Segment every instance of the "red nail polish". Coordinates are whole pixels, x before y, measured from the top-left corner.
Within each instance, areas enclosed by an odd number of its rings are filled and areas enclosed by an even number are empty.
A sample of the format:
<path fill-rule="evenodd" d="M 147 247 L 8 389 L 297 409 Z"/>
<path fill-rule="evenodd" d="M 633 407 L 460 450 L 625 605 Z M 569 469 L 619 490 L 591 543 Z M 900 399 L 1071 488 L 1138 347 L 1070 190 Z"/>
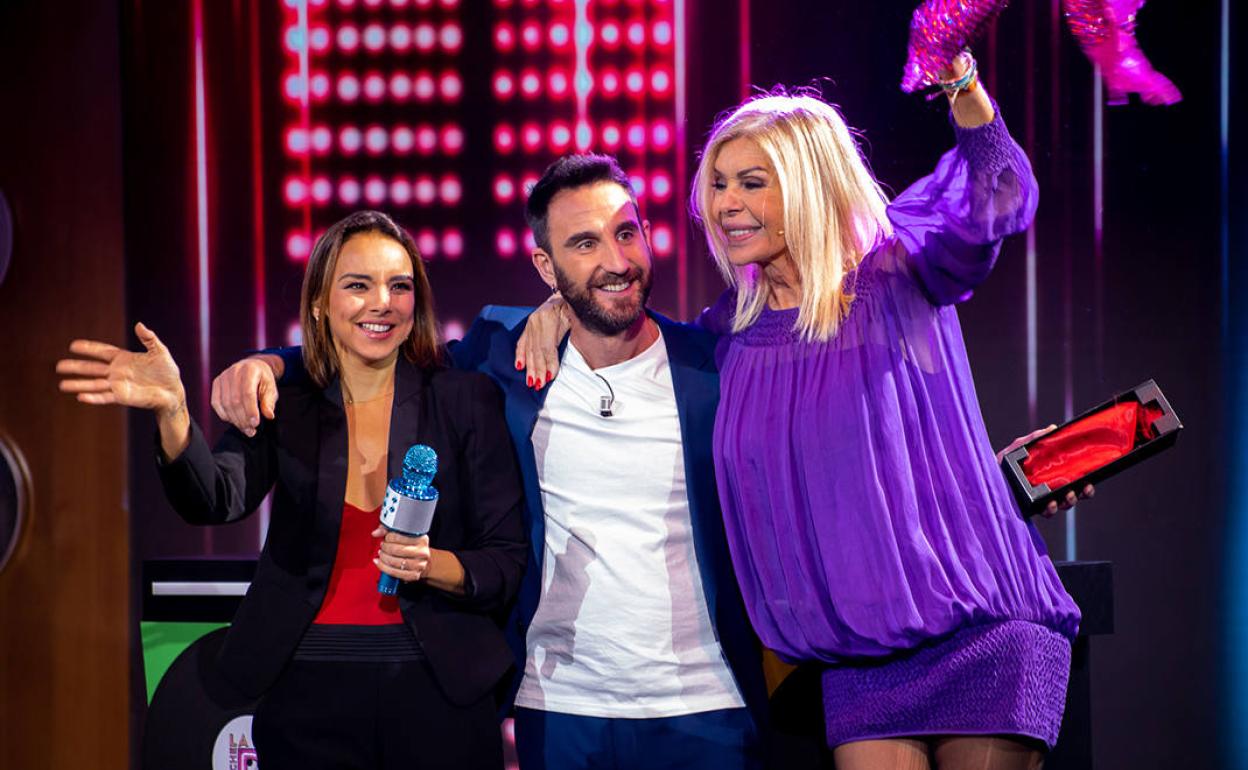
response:
<path fill-rule="evenodd" d="M 519 360 L 518 359 L 515 363 L 515 367 L 517 371 L 521 370 L 523 367 L 523 362 Z"/>
<path fill-rule="evenodd" d="M 526 379 L 528 387 L 533 387 L 534 382 L 532 376 L 528 376 Z"/>
<path fill-rule="evenodd" d="M 552 379 L 552 373 L 548 370 L 547 369 L 546 376 L 546 380 L 548 381 Z"/>

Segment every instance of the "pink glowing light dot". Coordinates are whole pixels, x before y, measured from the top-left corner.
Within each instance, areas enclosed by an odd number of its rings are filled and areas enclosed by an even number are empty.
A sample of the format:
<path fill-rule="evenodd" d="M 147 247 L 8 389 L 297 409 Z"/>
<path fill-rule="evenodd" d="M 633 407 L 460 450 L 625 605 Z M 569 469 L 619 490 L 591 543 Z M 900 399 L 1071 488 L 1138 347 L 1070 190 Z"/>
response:
<path fill-rule="evenodd" d="M 639 22 L 629 23 L 627 31 L 628 42 L 635 47 L 642 46 L 645 41 L 645 27 Z"/>
<path fill-rule="evenodd" d="M 387 131 L 379 125 L 371 125 L 365 131 L 364 145 L 369 154 L 376 155 L 382 154 L 387 148 L 389 139 Z"/>
<path fill-rule="evenodd" d="M 317 26 L 309 29 L 309 41 L 311 50 L 315 52 L 322 53 L 329 49 L 331 37 L 328 28 L 322 26 Z"/>
<path fill-rule="evenodd" d="M 531 230 L 526 228 L 523 240 L 525 249 L 530 252 L 537 248 L 535 237 Z"/>
<path fill-rule="evenodd" d="M 521 130 L 521 143 L 524 150 L 529 153 L 534 153 L 541 147 L 542 141 L 542 129 L 535 123 L 526 123 Z"/>
<path fill-rule="evenodd" d="M 571 143 L 572 139 L 572 131 L 566 123 L 560 122 L 556 122 L 552 124 L 550 131 L 550 143 L 553 150 L 560 153 L 565 152 Z"/>
<path fill-rule="evenodd" d="M 333 185 L 327 177 L 323 176 L 319 176 L 313 182 L 310 189 L 311 198 L 317 205 L 325 205 L 331 200 L 333 192 Z"/>
<path fill-rule="evenodd" d="M 314 153 L 318 155 L 325 155 L 331 150 L 333 142 L 333 138 L 331 130 L 327 126 L 321 125 L 313 128 L 311 134 L 311 147 Z"/>
<path fill-rule="evenodd" d="M 446 258 L 450 260 L 456 260 L 463 256 L 464 248 L 464 238 L 462 232 L 457 229 L 447 229 L 443 234 L 441 246 Z"/>
<path fill-rule="evenodd" d="M 520 191 L 526 199 L 530 196 L 532 191 L 538 180 L 537 174 L 532 172 L 524 174 L 521 180 Z"/>
<path fill-rule="evenodd" d="M 410 202 L 412 194 L 412 188 L 410 182 L 402 177 L 396 177 L 391 181 L 389 191 L 389 197 L 394 204 L 402 206 L 406 205 Z"/>
<path fill-rule="evenodd" d="M 284 185 L 284 197 L 287 204 L 293 206 L 298 206 L 303 204 L 307 198 L 308 194 L 308 187 L 304 180 L 299 178 L 289 178 Z"/>
<path fill-rule="evenodd" d="M 358 49 L 360 42 L 360 35 L 358 30 L 355 26 L 349 25 L 345 25 L 338 28 L 336 35 L 337 43 L 340 50 L 347 53 L 352 53 Z"/>
<path fill-rule="evenodd" d="M 656 69 L 651 74 L 651 86 L 652 90 L 659 94 L 665 94 L 671 89 L 671 75 L 666 69 Z"/>
<path fill-rule="evenodd" d="M 672 184 L 671 179 L 665 174 L 661 173 L 657 173 L 650 179 L 650 190 L 653 198 L 657 201 L 662 202 L 667 200 L 670 196 L 672 192 Z"/>
<path fill-rule="evenodd" d="M 404 154 L 411 152 L 415 144 L 415 135 L 411 128 L 404 126 L 399 126 L 393 130 L 391 138 L 391 146 L 397 153 Z"/>
<path fill-rule="evenodd" d="M 646 194 L 646 180 L 642 176 L 634 174 L 629 176 L 630 185 L 638 198 L 643 198 Z"/>
<path fill-rule="evenodd" d="M 384 28 L 379 24 L 374 23 L 366 26 L 363 31 L 363 44 L 366 50 L 373 52 L 379 52 L 384 48 L 387 36 Z"/>
<path fill-rule="evenodd" d="M 379 73 L 370 73 L 365 76 L 363 82 L 363 89 L 365 100 L 371 103 L 376 103 L 382 101 L 386 95 L 387 85 L 386 81 Z"/>
<path fill-rule="evenodd" d="M 436 83 L 432 75 L 427 72 L 421 72 L 417 74 L 414 83 L 414 92 L 418 101 L 425 102 L 431 101 L 436 92 Z"/>
<path fill-rule="evenodd" d="M 508 154 L 514 150 L 516 145 L 516 138 L 514 130 L 510 126 L 501 124 L 495 127 L 493 138 L 495 148 L 501 154 Z"/>
<path fill-rule="evenodd" d="M 288 326 L 286 332 L 286 345 L 294 347 L 302 345 L 302 328 L 299 320 L 294 320 Z"/>
<path fill-rule="evenodd" d="M 553 96 L 561 98 L 567 96 L 570 92 L 570 83 L 566 72 L 560 69 L 555 69 L 550 72 L 548 79 L 548 87 L 550 92 Z"/>
<path fill-rule="evenodd" d="M 645 79 L 643 74 L 639 69 L 633 68 L 628 71 L 625 77 L 625 87 L 628 92 L 633 95 L 639 95 L 643 92 L 645 85 Z"/>
<path fill-rule="evenodd" d="M 639 151 L 645 147 L 646 139 L 646 133 L 645 126 L 639 122 L 632 122 L 627 129 L 627 143 L 631 150 Z"/>
<path fill-rule="evenodd" d="M 425 9 L 432 8 L 433 4 L 433 0 L 414 0 L 414 4 L 416 8 Z"/>
<path fill-rule="evenodd" d="M 286 241 L 286 249 L 288 257 L 295 261 L 303 261 L 307 259 L 311 249 L 311 242 L 307 234 L 296 232 L 288 235 Z"/>
<path fill-rule="evenodd" d="M 441 77 L 439 83 L 440 92 L 443 98 L 448 101 L 456 101 L 461 97 L 463 90 L 463 83 L 458 73 L 451 71 L 447 71 Z"/>
<path fill-rule="evenodd" d="M 408 50 L 412 44 L 412 30 L 405 25 L 398 24 L 391 27 L 389 34 L 389 39 L 390 47 L 396 51 L 400 52 L 404 52 Z"/>
<path fill-rule="evenodd" d="M 413 87 L 411 77 L 402 72 L 396 73 L 391 76 L 389 85 L 391 96 L 398 101 L 403 101 L 410 97 Z"/>
<path fill-rule="evenodd" d="M 621 81 L 619 73 L 613 69 L 604 69 L 600 77 L 600 84 L 605 95 L 614 96 L 620 92 L 621 86 Z"/>
<path fill-rule="evenodd" d="M 504 52 L 509 52 L 514 49 L 516 39 L 514 27 L 506 23 L 501 23 L 496 26 L 494 30 L 494 43 L 497 50 Z"/>
<path fill-rule="evenodd" d="M 500 174 L 495 179 L 493 185 L 494 196 L 497 202 L 502 203 L 509 203 L 515 198 L 515 184 L 509 176 Z"/>
<path fill-rule="evenodd" d="M 409 0 L 390 0 L 390 5 L 395 8 L 405 8 L 408 4 Z"/>
<path fill-rule="evenodd" d="M 521 73 L 520 82 L 520 89 L 522 94 L 527 98 L 531 99 L 536 97 L 540 91 L 541 83 L 541 79 L 536 70 L 532 69 L 527 69 Z"/>
<path fill-rule="evenodd" d="M 330 90 L 330 81 L 328 76 L 322 72 L 312 74 L 310 91 L 313 99 L 319 102 L 323 101 L 328 97 Z"/>
<path fill-rule="evenodd" d="M 353 74 L 349 73 L 345 73 L 339 76 L 337 84 L 337 91 L 339 99 L 344 102 L 351 103 L 356 101 L 359 97 L 361 89 L 360 80 Z"/>
<path fill-rule="evenodd" d="M 433 25 L 428 23 L 423 23 L 416 26 L 415 31 L 415 44 L 417 49 L 423 52 L 429 52 L 435 47 L 437 40 L 437 33 Z"/>
<path fill-rule="evenodd" d="M 515 83 L 510 73 L 503 71 L 495 73 L 493 80 L 493 86 L 496 96 L 502 99 L 506 99 L 514 95 Z"/>
<path fill-rule="evenodd" d="M 577 123 L 575 131 L 575 143 L 578 152 L 584 152 L 588 150 L 592 144 L 592 129 L 587 121 L 582 120 Z"/>
<path fill-rule="evenodd" d="M 562 23 L 557 23 L 550 26 L 549 37 L 552 46 L 558 49 L 562 49 L 569 44 L 571 36 L 568 26 Z"/>
<path fill-rule="evenodd" d="M 522 44 L 525 49 L 529 51 L 536 51 L 540 45 L 542 35 L 540 25 L 536 22 L 529 21 L 522 25 L 520 35 Z"/>
<path fill-rule="evenodd" d="M 448 9 L 453 9 L 459 6 L 459 0 L 440 0 L 440 4 L 443 8 Z"/>
<path fill-rule="evenodd" d="M 465 135 L 462 129 L 457 125 L 452 125 L 443 126 L 441 133 L 441 143 L 444 151 L 452 155 L 457 155 L 463 150 L 465 142 Z"/>
<path fill-rule="evenodd" d="M 354 7 L 356 3 L 356 0 L 338 0 L 338 6 L 343 9 L 349 9 Z M 299 3 L 299 0 L 287 0 L 288 7 L 297 7 Z"/>
<path fill-rule="evenodd" d="M 414 187 L 414 196 L 417 202 L 422 205 L 429 205 L 433 203 L 437 196 L 437 184 L 431 176 L 427 175 L 420 175 L 416 180 Z"/>
<path fill-rule="evenodd" d="M 668 149 L 672 145 L 673 137 L 673 131 L 671 125 L 661 121 L 654 123 L 651 129 L 651 139 L 652 143 L 656 149 L 664 150 Z"/>
<path fill-rule="evenodd" d="M 614 122 L 607 122 L 602 125 L 601 134 L 602 142 L 608 149 L 615 150 L 620 146 L 622 138 L 622 133 L 619 125 Z"/>
<path fill-rule="evenodd" d="M 307 132 L 302 128 L 291 128 L 286 132 L 285 139 L 285 145 L 288 153 L 297 156 L 305 155 L 308 152 L 310 144 Z"/>
<path fill-rule="evenodd" d="M 304 31 L 298 26 L 291 26 L 286 29 L 283 38 L 284 46 L 290 53 L 299 54 L 305 49 L 305 40 Z"/>
<path fill-rule="evenodd" d="M 383 0 L 363 0 L 364 5 L 369 8 L 379 8 L 382 4 Z"/>
<path fill-rule="evenodd" d="M 374 176 L 367 178 L 364 184 L 364 197 L 367 202 L 373 205 L 379 205 L 385 200 L 387 191 L 387 185 L 380 177 Z"/>
<path fill-rule="evenodd" d="M 339 147 L 341 152 L 346 155 L 353 155 L 359 151 L 363 143 L 363 134 L 359 129 L 353 126 L 346 126 L 341 129 L 339 133 Z"/>
<path fill-rule="evenodd" d="M 613 22 L 607 22 L 602 25 L 600 29 L 601 39 L 606 47 L 613 48 L 619 44 L 621 37 L 621 33 L 619 25 Z"/>
<path fill-rule="evenodd" d="M 664 224 L 656 225 L 652 232 L 652 243 L 657 254 L 662 257 L 666 257 L 672 255 L 674 244 L 674 239 L 672 229 L 668 226 Z"/>
<path fill-rule="evenodd" d="M 463 192 L 462 184 L 457 176 L 448 174 L 442 178 L 439 184 L 439 197 L 444 204 L 450 206 L 458 205 L 461 201 Z"/>
<path fill-rule="evenodd" d="M 297 73 L 293 73 L 286 76 L 283 81 L 283 91 L 285 96 L 289 101 L 296 102 L 300 102 L 305 98 L 306 92 L 304 78 Z"/>
<path fill-rule="evenodd" d="M 418 127 L 416 134 L 416 146 L 419 153 L 423 155 L 431 155 L 436 151 L 438 140 L 437 131 L 431 126 L 426 124 Z"/>
<path fill-rule="evenodd" d="M 428 259 L 432 259 L 436 256 L 438 249 L 438 240 L 437 236 L 431 228 L 426 228 L 419 231 L 416 238 L 417 247 L 423 258 Z"/>
<path fill-rule="evenodd" d="M 501 258 L 508 259 L 514 257 L 518 248 L 518 244 L 516 236 L 513 230 L 509 228 L 500 228 L 496 235 L 496 249 L 498 254 Z"/>
<path fill-rule="evenodd" d="M 455 52 L 459 51 L 463 43 L 463 35 L 462 28 L 457 24 L 449 23 L 442 26 L 439 35 L 439 41 L 442 48 L 448 52 Z"/>
<path fill-rule="evenodd" d="M 344 205 L 351 206 L 356 204 L 360 198 L 361 194 L 361 189 L 358 181 L 351 177 L 344 177 L 339 181 L 338 190 L 338 195 L 339 199 Z"/>
<path fill-rule="evenodd" d="M 671 44 L 673 39 L 672 27 L 670 23 L 666 21 L 658 21 L 653 25 L 652 32 L 652 39 L 658 45 L 663 46 L 667 46 Z"/>

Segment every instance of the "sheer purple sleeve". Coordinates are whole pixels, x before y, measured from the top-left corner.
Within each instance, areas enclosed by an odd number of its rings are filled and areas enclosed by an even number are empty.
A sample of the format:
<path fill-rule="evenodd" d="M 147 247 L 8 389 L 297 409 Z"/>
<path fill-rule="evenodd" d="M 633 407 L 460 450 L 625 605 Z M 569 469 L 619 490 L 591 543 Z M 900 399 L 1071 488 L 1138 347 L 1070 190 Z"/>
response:
<path fill-rule="evenodd" d="M 915 182 L 892 202 L 887 211 L 897 239 L 906 252 L 909 267 L 931 301 L 939 306 L 964 301 L 993 268 L 1003 237 L 1026 230 L 1032 222 L 1038 200 L 1038 187 L 1027 157 L 1008 132 L 998 110 L 991 123 L 973 129 L 955 126 L 957 146 L 944 154 L 933 173 Z"/>

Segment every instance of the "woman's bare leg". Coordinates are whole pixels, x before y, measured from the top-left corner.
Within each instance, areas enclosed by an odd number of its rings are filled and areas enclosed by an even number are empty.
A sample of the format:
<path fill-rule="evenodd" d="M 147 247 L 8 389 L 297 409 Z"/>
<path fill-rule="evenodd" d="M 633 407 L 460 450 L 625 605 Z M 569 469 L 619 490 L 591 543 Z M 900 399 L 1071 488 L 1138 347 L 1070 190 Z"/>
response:
<path fill-rule="evenodd" d="M 833 751 L 836 770 L 931 770 L 928 744 L 921 740 L 905 738 L 856 741 L 837 746 Z"/>
<path fill-rule="evenodd" d="M 1045 755 L 1039 745 L 1018 737 L 1006 736 L 950 736 L 934 739 L 933 744 L 936 770 L 1041 770 Z"/>

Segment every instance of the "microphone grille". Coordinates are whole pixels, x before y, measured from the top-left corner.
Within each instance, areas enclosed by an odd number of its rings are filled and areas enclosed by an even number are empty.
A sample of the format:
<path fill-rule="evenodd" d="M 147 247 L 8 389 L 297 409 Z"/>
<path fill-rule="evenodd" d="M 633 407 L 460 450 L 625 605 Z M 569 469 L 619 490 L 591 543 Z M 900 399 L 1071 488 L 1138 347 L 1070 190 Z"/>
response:
<path fill-rule="evenodd" d="M 422 475 L 431 479 L 437 472 L 437 456 L 435 451 L 429 446 L 422 444 L 415 444 L 408 449 L 404 459 L 404 467 L 405 475 L 409 473 Z"/>

